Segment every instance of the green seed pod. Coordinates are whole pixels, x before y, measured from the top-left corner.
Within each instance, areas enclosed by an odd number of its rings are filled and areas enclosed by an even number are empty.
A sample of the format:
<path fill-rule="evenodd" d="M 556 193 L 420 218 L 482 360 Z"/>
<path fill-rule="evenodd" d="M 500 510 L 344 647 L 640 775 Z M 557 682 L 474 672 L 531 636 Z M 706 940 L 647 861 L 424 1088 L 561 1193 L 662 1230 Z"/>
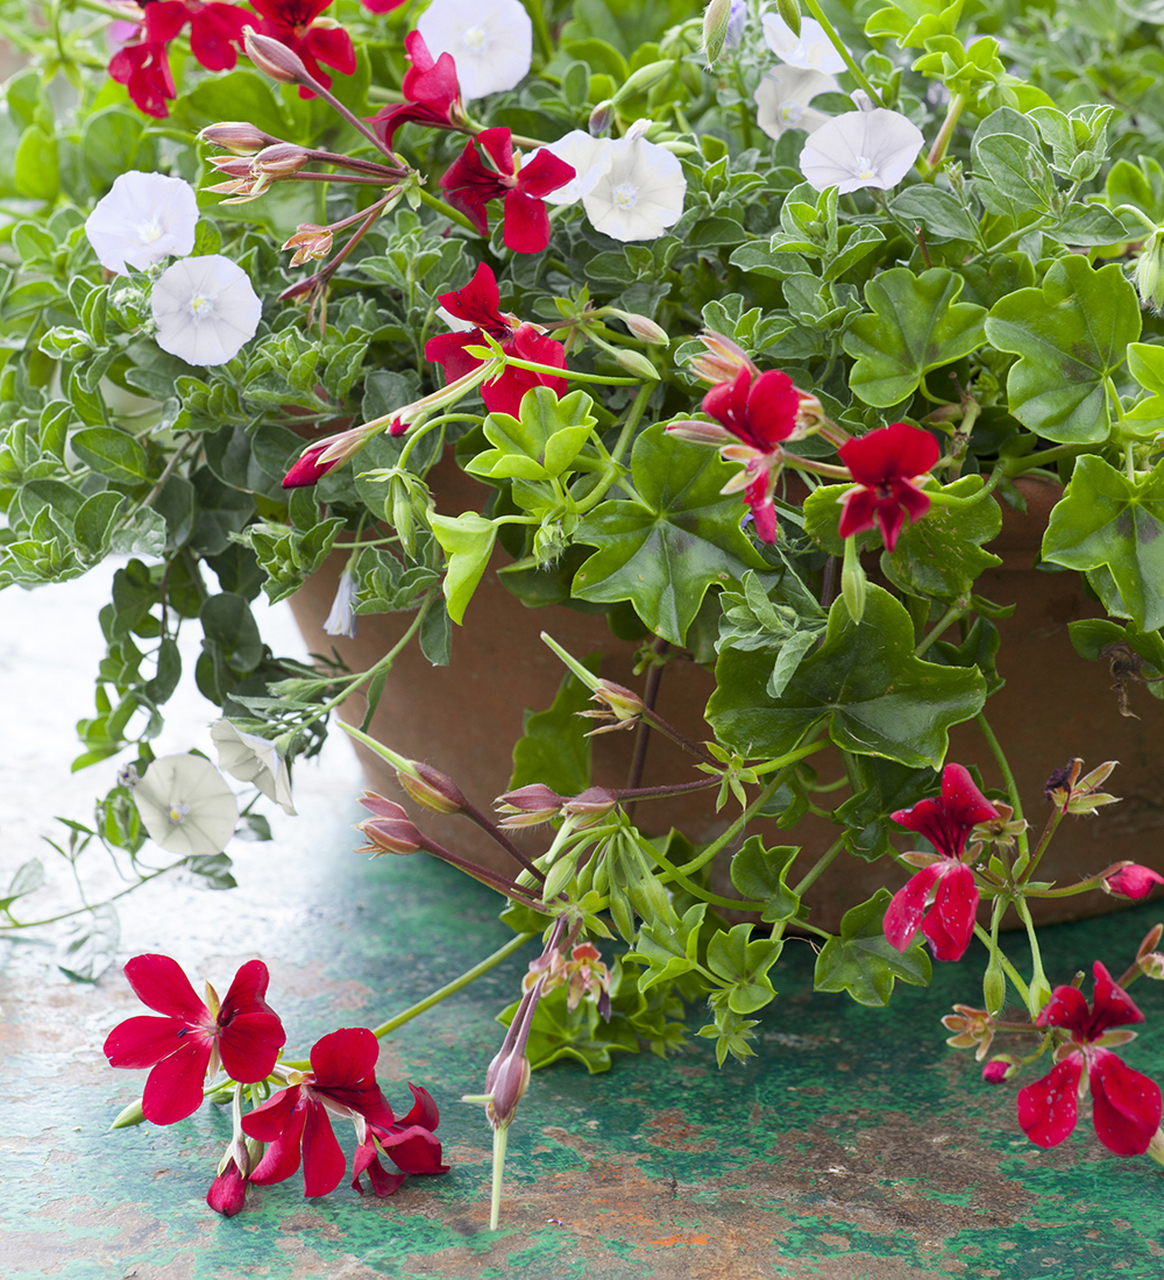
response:
<path fill-rule="evenodd" d="M 780 17 L 799 39 L 801 32 L 801 14 L 799 0 L 777 0 L 777 10 Z"/>

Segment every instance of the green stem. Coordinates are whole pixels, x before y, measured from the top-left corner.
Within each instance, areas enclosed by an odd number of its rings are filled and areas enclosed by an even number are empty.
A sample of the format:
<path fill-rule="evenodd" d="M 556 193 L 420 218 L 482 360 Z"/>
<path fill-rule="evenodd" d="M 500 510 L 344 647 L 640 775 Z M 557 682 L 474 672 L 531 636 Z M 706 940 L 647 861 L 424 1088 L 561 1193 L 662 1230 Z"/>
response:
<path fill-rule="evenodd" d="M 345 686 L 343 691 L 314 711 L 313 718 L 323 718 L 382 670 L 390 669 L 395 660 L 419 630 L 434 598 L 431 590 L 426 596 L 415 617 L 397 644 L 371 667 L 362 673 L 357 673 L 344 682 Z"/>
<path fill-rule="evenodd" d="M 505 362 L 509 366 L 556 378 L 565 378 L 569 380 L 614 386 L 640 386 L 644 380 L 638 378 L 593 374 L 527 361 L 508 355 Z M 642 389 L 653 390 L 656 384 L 652 382 Z"/>
<path fill-rule="evenodd" d="M 1009 959 L 1001 949 L 996 947 L 995 952 L 1004 971 L 1026 1006 L 1029 1008 L 1030 995 L 1028 986 Z M 989 950 L 992 946 L 991 937 L 979 924 L 975 923 L 974 928 L 975 935 Z"/>
<path fill-rule="evenodd" d="M 493 1142 L 492 1183 L 490 1214 L 490 1230 L 497 1230 L 499 1220 L 500 1200 L 507 1142 L 507 1125 L 493 1129 Z"/>
<path fill-rule="evenodd" d="M 818 860 L 792 891 L 799 898 L 809 888 L 838 855 L 844 846 L 844 837 L 840 836 Z"/>
<path fill-rule="evenodd" d="M 946 116 L 925 162 L 927 175 L 932 172 L 942 163 L 956 124 L 967 101 L 966 95 L 959 93 L 953 96 L 948 106 Z"/>
<path fill-rule="evenodd" d="M 827 17 L 817 0 L 804 0 L 805 6 L 820 25 L 831 42 L 860 86 L 868 95 L 874 106 L 880 108 L 884 105 L 878 94 L 859 67 Z"/>
<path fill-rule="evenodd" d="M 584 515 L 605 498 L 610 489 L 618 479 L 621 468 L 621 460 L 632 440 L 649 402 L 655 384 L 644 384 L 638 391 L 612 451 L 606 468 L 593 489 L 576 504 L 577 515 Z"/>
<path fill-rule="evenodd" d="M 1050 985 L 1045 976 L 1036 932 L 1025 900 L 1021 896 L 1013 899 L 1014 905 L 1026 929 L 1032 958 L 1032 977 L 1027 996 L 1027 1008 L 1032 1019 L 1036 1019 L 1041 1010 L 1045 997 L 1050 997 Z M 1034 1007 L 1037 1001 L 1039 1007 Z"/>
<path fill-rule="evenodd" d="M 547 62 L 551 61 L 555 51 L 546 18 L 543 0 L 523 0 L 524 6 L 529 13 L 532 23 L 535 36 L 543 59 Z"/>
<path fill-rule="evenodd" d="M 983 713 L 979 712 L 975 719 L 993 754 L 1002 774 L 1012 807 L 1015 820 L 1022 822 L 1024 818 L 1019 790 L 1008 761 L 1002 748 L 990 727 Z M 1018 836 L 1020 855 L 1029 856 L 1029 841 L 1025 829 Z"/>
<path fill-rule="evenodd" d="M 672 864 L 647 841 L 639 841 L 639 847 L 650 855 L 654 860 L 667 874 L 658 878 L 662 883 L 675 882 L 693 896 L 712 905 L 729 909 L 755 912 L 761 910 L 765 904 L 755 900 L 738 900 L 721 896 L 702 888 L 689 879 L 684 872 Z"/>
<path fill-rule="evenodd" d="M 417 185 L 416 190 L 419 197 L 422 202 L 463 228 L 479 236 L 480 232 L 466 216 L 430 193 L 423 187 Z M 556 373 L 561 377 L 561 370 Z"/>
<path fill-rule="evenodd" d="M 952 604 L 939 621 L 915 648 L 915 657 L 921 658 L 948 627 L 965 615 L 969 611 L 964 607 Z"/>
<path fill-rule="evenodd" d="M 373 1034 L 378 1038 L 382 1038 L 471 984 L 515 953 L 537 935 L 531 932 L 517 935 L 497 950 L 461 975 L 374 1029 Z"/>
<path fill-rule="evenodd" d="M 13 924 L 0 926 L 0 937 L 19 929 L 35 928 L 59 922 L 93 910 L 116 901 L 134 891 L 149 881 L 185 865 L 188 859 L 183 858 L 167 866 L 140 877 L 137 881 L 101 902 L 94 905 L 86 905 L 43 919 L 26 922 L 17 921 L 10 911 L 5 912 Z"/>
<path fill-rule="evenodd" d="M 1027 864 L 1022 870 L 1020 877 L 1020 882 L 1025 883 L 1032 878 L 1048 845 L 1064 815 L 1060 807 L 1055 805 L 1048 819 L 1037 845 Z"/>

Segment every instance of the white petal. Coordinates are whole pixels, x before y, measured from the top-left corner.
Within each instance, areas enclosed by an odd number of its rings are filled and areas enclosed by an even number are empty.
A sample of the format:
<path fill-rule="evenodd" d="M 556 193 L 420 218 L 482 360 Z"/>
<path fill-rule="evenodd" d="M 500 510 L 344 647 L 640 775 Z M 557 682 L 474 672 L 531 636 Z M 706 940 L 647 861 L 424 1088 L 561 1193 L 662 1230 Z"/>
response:
<path fill-rule="evenodd" d="M 613 142 L 607 138 L 594 138 L 585 130 L 573 130 L 556 141 L 538 149 L 523 164 L 529 164 L 539 151 L 548 151 L 575 169 L 576 176 L 571 181 L 542 198 L 547 204 L 562 205 L 573 204 L 591 191 L 601 176 L 609 167 L 609 152 Z"/>
<path fill-rule="evenodd" d="M 152 839 L 164 849 L 184 856 L 213 855 L 222 852 L 233 833 L 238 814 L 237 802 L 231 790 L 214 765 L 202 757 L 186 754 L 158 758 L 151 763 L 142 779 L 134 785 L 133 796 L 143 822 Z"/>
<path fill-rule="evenodd" d="M 811 69 L 788 66 L 781 66 L 771 71 L 762 78 L 754 94 L 757 110 L 757 122 L 762 131 L 772 138 L 779 138 L 786 129 L 800 129 L 810 133 L 818 129 L 832 117 L 808 107 L 810 102 L 817 94 L 841 91 L 836 78 Z"/>
<path fill-rule="evenodd" d="M 218 751 L 219 766 L 241 781 L 251 783 L 269 798 L 281 805 L 290 816 L 297 816 L 292 800 L 287 768 L 274 743 L 269 740 L 242 731 L 224 718 L 211 726 L 211 738 Z"/>
<path fill-rule="evenodd" d="M 681 165 L 677 158 L 663 147 L 640 138 L 632 141 L 625 138 L 611 144 L 609 168 L 583 199 L 584 208 L 595 229 L 623 242 L 657 238 L 682 215 L 686 186 Z"/>
<path fill-rule="evenodd" d="M 814 69 L 826 74 L 837 74 L 846 69 L 845 61 L 825 33 L 820 23 L 810 18 L 801 18 L 801 33 L 799 39 L 776 13 L 765 13 L 762 17 L 762 25 L 766 43 L 778 59 L 792 66 Z"/>
<path fill-rule="evenodd" d="M 417 21 L 417 27 L 434 59 L 446 51 L 453 57 L 463 98 L 468 101 L 513 88 L 529 73 L 532 59 L 532 21 L 521 0 L 435 0 Z"/>
<path fill-rule="evenodd" d="M 192 187 L 182 179 L 136 170 L 119 175 L 109 193 L 98 202 L 85 224 L 86 235 L 104 268 L 125 275 L 127 264 L 142 270 L 170 255 L 181 256 L 190 253 L 193 247 L 198 213 L 196 198 Z"/>
<path fill-rule="evenodd" d="M 924 145 L 924 138 L 920 130 L 901 114 L 880 108 L 872 110 L 848 112 L 830 121 L 814 133 L 801 152 L 799 163 L 806 180 L 819 191 L 835 185 L 841 194 L 869 187 L 888 189 L 896 185 L 910 169 Z"/>
<path fill-rule="evenodd" d="M 256 332 L 261 315 L 262 306 L 245 272 L 229 259 L 218 254 L 182 259 L 171 265 L 156 282 L 151 294 L 151 308 L 157 328 L 155 338 L 161 348 L 195 365 L 218 365 L 230 360 Z"/>

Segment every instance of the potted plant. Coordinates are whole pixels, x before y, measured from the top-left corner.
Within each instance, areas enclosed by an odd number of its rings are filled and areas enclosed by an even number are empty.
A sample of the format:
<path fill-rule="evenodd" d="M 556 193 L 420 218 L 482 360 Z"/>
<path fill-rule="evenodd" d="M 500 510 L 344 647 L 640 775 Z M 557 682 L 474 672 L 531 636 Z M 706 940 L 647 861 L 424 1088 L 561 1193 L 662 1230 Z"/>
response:
<path fill-rule="evenodd" d="M 1139 898 L 1164 881 L 1135 837 L 1104 823 L 1114 755 L 1146 808 L 1157 803 L 1152 704 L 1164 677 L 1162 230 L 1159 103 L 1105 68 L 1105 96 L 1037 58 L 1070 19 L 1010 8 L 975 21 L 934 3 L 888 5 L 859 22 L 847 8 L 714 0 L 705 9 L 499 0 L 166 3 L 121 7 L 85 0 L 85 18 L 52 10 L 52 55 L 32 24 L 24 32 L 32 64 L 6 87 L 4 365 L 0 380 L 1 585 L 59 582 L 121 554 L 102 625 L 109 644 L 77 766 L 124 759 L 93 827 L 72 823 L 68 858 L 93 841 L 127 854 L 139 880 L 146 834 L 196 874 L 227 884 L 235 792 L 203 756 L 154 758 L 150 745 L 182 671 L 178 631 L 202 627 L 194 680 L 221 713 L 211 732 L 222 769 L 293 812 L 289 775 L 342 706 L 352 735 L 411 799 L 367 795 L 366 850 L 445 858 L 498 891 L 516 939 L 474 974 L 538 935 L 543 940 L 483 1092 L 499 1153 L 531 1068 L 568 1055 L 602 1070 L 613 1051 L 675 1044 L 686 1012 L 703 1008 L 719 1062 L 747 1055 L 788 933 L 814 938 L 817 989 L 883 1006 L 897 981 L 924 985 L 933 958 L 978 963 L 947 1029 L 983 1059 L 998 1032 L 1016 1036 L 983 1070 L 997 1084 L 1053 1049 L 1055 1067 L 1019 1092 L 1020 1126 L 1041 1146 L 1066 1138 L 1086 1065 L 1101 1139 L 1117 1153 L 1162 1155 L 1160 1089 L 1110 1051 L 1140 1015 L 1125 987 L 1164 973 L 1157 930 L 1125 956 L 1094 959 L 1095 1003 L 1043 971 L 1035 923 L 1082 901 Z M 241 968 L 224 1002 L 199 1002 L 172 960 L 139 956 L 126 974 L 167 1027 L 122 1024 L 105 1045 L 113 1065 L 154 1067 L 135 1120 L 174 1121 L 198 1105 L 210 1064 L 226 1067 L 211 1091 L 236 1100 L 236 1133 L 209 1199 L 224 1213 L 241 1209 L 248 1183 L 287 1178 L 304 1123 L 330 1109 L 356 1121 L 358 1168 L 386 1195 L 403 1172 L 439 1172 L 435 1106 L 422 1089 L 398 1122 L 374 1083 L 371 1032 L 337 1031 L 301 1062 L 286 1060 L 261 963 Z M 262 590 L 322 630 L 314 666 L 280 659 L 263 642 L 249 605 Z M 29 862 L 2 904 L 14 929 L 38 874 Z M 1120 17 L 1117 54 L 1134 62 L 1152 29 Z M 306 1168 L 308 1195 L 337 1184 L 343 1159 Z M 59 111 L 45 88 L 62 70 L 79 102 Z"/>

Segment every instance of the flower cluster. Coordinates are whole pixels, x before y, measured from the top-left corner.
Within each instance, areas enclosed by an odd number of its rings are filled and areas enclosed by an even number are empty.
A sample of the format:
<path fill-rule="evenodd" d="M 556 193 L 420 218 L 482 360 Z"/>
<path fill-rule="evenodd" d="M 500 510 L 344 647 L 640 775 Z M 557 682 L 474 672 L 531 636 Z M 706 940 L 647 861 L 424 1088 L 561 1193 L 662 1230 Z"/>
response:
<path fill-rule="evenodd" d="M 135 995 L 163 1017 L 135 1016 L 116 1026 L 103 1045 L 110 1066 L 150 1070 L 140 1104 L 141 1117 L 160 1125 L 173 1124 L 195 1113 L 207 1093 L 220 1094 L 234 1085 L 235 1131 L 206 1198 L 210 1207 L 229 1217 L 243 1209 L 248 1186 L 283 1182 L 303 1166 L 305 1196 L 329 1194 L 343 1178 L 347 1163 L 332 1130 L 331 1116 L 352 1121 L 358 1138 L 351 1185 L 362 1193 L 365 1173 L 376 1196 L 392 1195 L 408 1174 L 435 1174 L 447 1171 L 435 1130 L 440 1122 L 437 1107 L 426 1090 L 410 1084 L 414 1106 L 397 1119 L 375 1079 L 378 1039 L 366 1028 L 343 1028 L 321 1038 L 311 1049 L 309 1070 L 285 1066 L 277 1060 L 287 1038 L 281 1021 L 265 1000 L 270 975 L 261 960 L 248 961 L 237 972 L 222 1002 L 208 982 L 206 1002 L 199 1000 L 184 972 L 171 957 L 145 954 L 130 961 L 124 970 Z M 253 1099 L 260 1093 L 271 1095 L 244 1114 L 240 1105 L 244 1085 Z M 397 1171 L 385 1170 L 379 1157 L 387 1156 Z M 284 1085 L 271 1094 L 271 1083 Z"/>

